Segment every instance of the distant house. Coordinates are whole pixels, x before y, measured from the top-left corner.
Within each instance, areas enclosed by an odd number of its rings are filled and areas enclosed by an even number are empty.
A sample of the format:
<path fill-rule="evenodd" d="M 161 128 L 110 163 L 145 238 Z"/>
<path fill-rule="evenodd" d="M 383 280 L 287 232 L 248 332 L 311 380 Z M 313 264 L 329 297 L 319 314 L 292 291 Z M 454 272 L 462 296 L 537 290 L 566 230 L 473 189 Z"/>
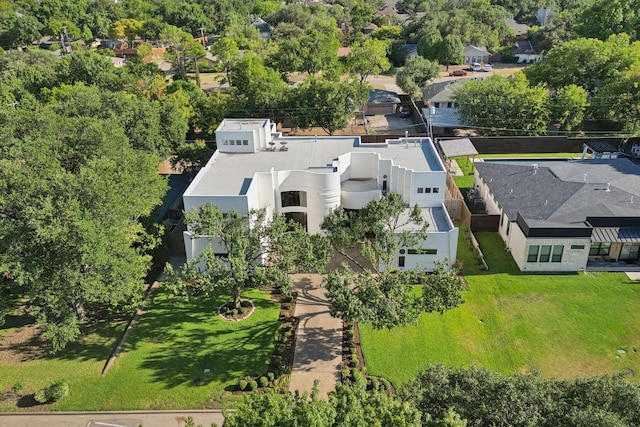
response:
<path fill-rule="evenodd" d="M 463 64 L 484 63 L 488 63 L 491 56 L 491 53 L 483 46 L 478 46 L 470 44 L 466 44 L 463 49 Z"/>
<path fill-rule="evenodd" d="M 395 114 L 397 106 L 401 101 L 397 93 L 385 90 L 375 89 L 370 92 L 370 96 L 365 108 L 365 115 L 378 115 Z"/>
<path fill-rule="evenodd" d="M 431 84 L 422 89 L 422 97 L 426 106 L 430 106 L 435 108 L 435 116 L 428 111 L 424 111 L 425 117 L 430 115 L 432 122 L 432 126 L 439 128 L 449 128 L 461 126 L 457 113 L 457 106 L 454 97 L 454 90 L 469 81 L 483 78 L 471 77 L 473 78 L 464 78 L 440 82 Z"/>
<path fill-rule="evenodd" d="M 516 39 L 519 39 L 527 36 L 528 30 L 531 28 L 526 24 L 518 23 L 515 19 L 511 18 L 504 18 L 505 23 L 513 32 Z"/>
<path fill-rule="evenodd" d="M 371 23 L 365 27 L 362 31 L 365 35 L 369 35 L 370 34 L 378 28 L 377 24 Z"/>
<path fill-rule="evenodd" d="M 272 28 L 261 18 L 257 17 L 252 19 L 250 25 L 254 27 L 259 30 L 260 36 L 262 38 L 266 40 L 270 40 L 271 36 Z"/>
<path fill-rule="evenodd" d="M 512 47 L 511 52 L 517 59 L 517 63 L 531 63 L 539 61 L 543 58 L 543 54 L 536 49 L 532 43 L 528 40 L 516 41 Z"/>
<path fill-rule="evenodd" d="M 582 271 L 587 270 L 640 271 L 640 167 L 626 158 L 554 161 L 539 160 L 488 162 L 475 163 L 474 191 L 484 201 L 488 215 L 499 215 L 499 235 L 521 271 Z"/>

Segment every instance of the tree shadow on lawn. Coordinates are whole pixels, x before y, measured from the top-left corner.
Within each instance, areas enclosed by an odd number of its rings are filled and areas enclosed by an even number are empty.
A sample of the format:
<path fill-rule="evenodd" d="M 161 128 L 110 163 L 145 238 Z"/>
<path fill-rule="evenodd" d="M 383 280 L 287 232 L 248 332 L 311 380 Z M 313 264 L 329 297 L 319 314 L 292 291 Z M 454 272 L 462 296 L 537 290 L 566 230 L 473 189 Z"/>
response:
<path fill-rule="evenodd" d="M 194 385 L 205 385 L 215 382 L 224 382 L 233 381 L 240 376 L 262 374 L 267 368 L 280 325 L 279 321 L 257 321 L 253 316 L 243 321 L 233 322 L 225 321 L 217 315 L 217 308 L 223 299 L 202 297 L 186 301 L 158 298 L 143 317 L 138 328 L 130 334 L 124 347 L 124 352 L 143 351 L 148 353 L 142 356 L 140 368 L 152 371 L 153 381 L 171 388 L 187 384 Z M 255 299 L 256 311 L 269 309 L 271 302 L 261 299 Z M 209 324 L 212 328 L 202 327 Z M 206 368 L 211 372 L 205 373 Z"/>
<path fill-rule="evenodd" d="M 64 350 L 54 354 L 47 354 L 45 358 L 51 360 L 66 360 L 89 361 L 101 360 L 106 361 L 110 357 L 127 325 L 126 320 L 120 320 L 116 321 L 101 321 L 85 324 L 81 326 L 81 333 L 80 337 L 77 341 L 69 343 Z"/>

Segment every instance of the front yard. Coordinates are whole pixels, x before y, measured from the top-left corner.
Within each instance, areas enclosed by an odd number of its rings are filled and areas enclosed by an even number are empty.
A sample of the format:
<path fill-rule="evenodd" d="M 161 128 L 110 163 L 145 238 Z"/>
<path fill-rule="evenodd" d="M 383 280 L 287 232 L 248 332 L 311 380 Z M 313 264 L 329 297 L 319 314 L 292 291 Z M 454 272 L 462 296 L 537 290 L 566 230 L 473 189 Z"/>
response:
<path fill-rule="evenodd" d="M 267 292 L 252 291 L 242 296 L 253 300 L 257 311 L 241 323 L 222 320 L 215 312 L 223 300 L 204 297 L 188 301 L 172 299 L 162 292 L 156 295 L 146 314 L 140 318 L 139 326 L 130 333 L 122 353 L 106 376 L 101 376 L 102 369 L 125 325 L 106 325 L 56 356 L 35 355 L 28 360 L 11 362 L 0 359 L 0 380 L 6 391 L 19 381 L 23 382 L 25 395 L 57 380 L 64 379 L 70 383 L 70 396 L 51 406 L 51 410 L 174 409 L 216 407 L 234 400 L 235 396 L 225 393 L 241 376 L 262 374 L 266 371 L 281 324 L 278 320 L 280 304 L 271 300 Z M 0 408 L 4 410 L 20 410 L 7 401 Z M 23 398 L 19 406 L 28 406 L 29 400 Z"/>
<path fill-rule="evenodd" d="M 439 363 L 460 367 L 478 365 L 504 373 L 539 371 L 543 376 L 563 378 L 624 372 L 640 376 L 640 283 L 633 282 L 621 273 L 567 274 L 563 275 L 521 274 L 504 249 L 504 245 L 496 233 L 479 233 L 478 237 L 490 269 L 487 273 L 479 271 L 464 244 L 459 244 L 459 254 L 465 261 L 464 273 L 468 288 L 463 305 L 444 314 L 422 314 L 418 325 L 391 331 L 377 330 L 361 325 L 360 332 L 367 368 L 370 373 L 388 378 L 396 385 L 401 385 L 429 364 Z"/>

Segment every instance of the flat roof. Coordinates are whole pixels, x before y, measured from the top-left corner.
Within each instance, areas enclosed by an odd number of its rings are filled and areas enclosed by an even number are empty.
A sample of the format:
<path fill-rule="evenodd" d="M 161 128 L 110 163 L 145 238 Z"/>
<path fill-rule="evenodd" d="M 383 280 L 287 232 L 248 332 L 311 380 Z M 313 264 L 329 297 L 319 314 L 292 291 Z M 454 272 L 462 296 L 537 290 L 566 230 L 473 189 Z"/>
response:
<path fill-rule="evenodd" d="M 268 119 L 227 119 L 222 120 L 216 131 L 228 131 L 249 130 L 253 130 L 262 128 L 267 125 Z"/>
<path fill-rule="evenodd" d="M 333 173 L 332 162 L 339 156 L 349 153 L 378 153 L 382 159 L 392 160 L 394 164 L 416 171 L 444 170 L 428 138 L 409 138 L 407 144 L 404 139 L 382 144 L 361 144 L 358 136 L 338 136 L 334 137 L 283 137 L 276 140 L 274 150 L 259 151 L 254 153 L 232 153 L 216 151 L 205 167 L 200 171 L 185 194 L 185 196 L 241 195 L 247 179 L 251 179 L 255 173 L 275 171 L 302 170 L 317 173 Z M 286 150 L 280 150 L 278 146 L 286 146 Z"/>
<path fill-rule="evenodd" d="M 427 222 L 429 225 L 427 230 L 430 232 L 448 232 L 453 228 L 445 209 L 441 207 L 434 207 L 432 208 L 420 208 L 422 216 Z M 402 224 L 408 221 L 412 208 L 407 208 L 400 216 L 399 223 Z M 411 231 L 420 228 L 412 223 L 399 226 L 397 231 Z"/>

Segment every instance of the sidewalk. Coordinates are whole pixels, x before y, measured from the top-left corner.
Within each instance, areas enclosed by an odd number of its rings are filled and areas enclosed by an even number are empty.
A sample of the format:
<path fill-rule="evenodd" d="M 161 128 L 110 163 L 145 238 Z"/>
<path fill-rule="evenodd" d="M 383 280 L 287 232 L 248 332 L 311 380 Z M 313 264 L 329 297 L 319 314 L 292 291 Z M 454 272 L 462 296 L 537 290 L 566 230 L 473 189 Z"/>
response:
<path fill-rule="evenodd" d="M 339 371 L 342 358 L 342 320 L 331 317 L 324 289 L 321 287 L 322 277 L 316 274 L 297 274 L 292 276 L 293 284 L 292 289 L 298 292 L 295 314 L 300 320 L 297 333 L 297 339 L 289 391 L 310 392 L 316 379 L 320 380 L 319 387 L 319 396 L 325 398 L 329 392 L 334 390 L 340 375 Z"/>
<path fill-rule="evenodd" d="M 221 426 L 225 419 L 219 410 L 187 410 L 183 411 L 128 411 L 106 412 L 65 412 L 31 413 L 25 412 L 0 415 L 0 427 L 140 427 L 183 427 L 187 417 L 192 416 L 196 426 L 210 427 L 213 422 Z"/>

